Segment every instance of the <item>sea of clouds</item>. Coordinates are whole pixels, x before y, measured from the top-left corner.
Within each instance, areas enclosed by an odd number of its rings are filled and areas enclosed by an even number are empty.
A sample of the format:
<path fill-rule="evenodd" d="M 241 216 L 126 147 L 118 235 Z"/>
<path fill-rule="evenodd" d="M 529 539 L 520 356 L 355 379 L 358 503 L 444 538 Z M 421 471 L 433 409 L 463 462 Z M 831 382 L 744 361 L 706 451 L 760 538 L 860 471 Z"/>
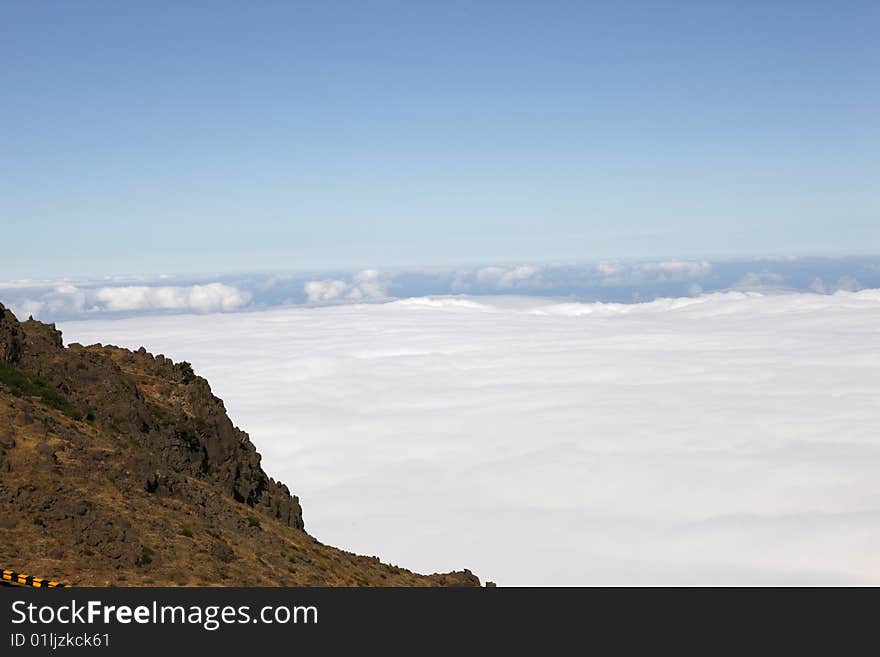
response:
<path fill-rule="evenodd" d="M 275 308 L 261 311 L 62 321 L 66 341 L 112 343 L 190 361 L 225 402 L 234 421 L 248 431 L 264 457 L 264 467 L 302 497 L 307 530 L 323 541 L 424 572 L 465 568 L 500 584 L 880 584 L 880 432 L 880 290 L 825 290 L 806 292 L 735 290 L 634 303 L 588 303 L 535 296 L 429 296 L 379 303 Z M 359 301 L 354 288 L 387 296 L 386 279 L 373 274 L 310 291 L 324 301 L 329 293 Z M 609 264 L 607 276 L 706 277 L 702 264 L 622 272 Z M 481 275 L 513 291 L 536 272 L 506 270 Z M 459 280 L 462 287 L 481 283 L 476 272 Z"/>

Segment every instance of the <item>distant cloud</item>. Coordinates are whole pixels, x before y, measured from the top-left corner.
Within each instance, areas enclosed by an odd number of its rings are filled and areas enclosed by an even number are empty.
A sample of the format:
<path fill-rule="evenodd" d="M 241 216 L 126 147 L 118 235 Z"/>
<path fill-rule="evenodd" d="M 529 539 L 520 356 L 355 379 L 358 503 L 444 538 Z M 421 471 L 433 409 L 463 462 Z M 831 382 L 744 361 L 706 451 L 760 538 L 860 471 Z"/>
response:
<path fill-rule="evenodd" d="M 809 284 L 809 289 L 820 294 L 829 294 L 838 291 L 845 291 L 854 292 L 863 289 L 862 285 L 858 280 L 851 276 L 844 276 L 839 278 L 836 282 L 826 284 L 823 280 L 817 277 Z"/>
<path fill-rule="evenodd" d="M 0 301 L 25 317 L 31 314 L 46 321 L 114 314 L 189 312 L 228 312 L 245 309 L 253 310 L 292 305 L 329 305 L 388 301 L 398 298 L 440 297 L 458 294 L 481 295 L 552 296 L 574 300 L 625 303 L 648 301 L 661 297 L 695 296 L 728 290 L 796 291 L 831 294 L 837 291 L 880 287 L 880 257 L 860 258 L 788 258 L 724 260 L 669 258 L 650 261 L 605 260 L 592 263 L 520 263 L 512 265 L 490 264 L 474 268 L 386 270 L 371 268 L 358 271 L 294 272 L 229 275 L 206 278 L 188 278 L 165 274 L 146 276 L 117 276 L 86 280 L 26 280 L 0 281 Z"/>
<path fill-rule="evenodd" d="M 622 265 L 616 262 L 599 262 L 596 266 L 596 270 L 599 274 L 607 276 L 612 275 L 619 273 L 623 269 Z"/>
<path fill-rule="evenodd" d="M 662 261 L 637 265 L 637 269 L 644 271 L 656 271 L 669 273 L 680 274 L 691 277 L 705 275 L 712 267 L 710 263 L 704 260 L 698 261 L 691 261 L 673 260 L 671 261 Z"/>
<path fill-rule="evenodd" d="M 351 284 L 341 280 L 316 280 L 305 282 L 304 287 L 308 303 L 323 303 L 341 300 L 355 301 L 384 299 L 388 297 L 388 289 L 391 279 L 381 271 L 374 269 L 367 269 L 354 274 Z"/>
<path fill-rule="evenodd" d="M 785 283 L 785 277 L 781 274 L 769 272 L 748 272 L 734 283 L 731 287 L 735 289 L 754 289 L 770 287 L 779 287 Z"/>
<path fill-rule="evenodd" d="M 160 311 L 213 312 L 238 310 L 247 305 L 251 297 L 250 293 L 224 283 L 214 283 L 203 285 L 175 286 L 111 286 L 84 288 L 67 283 L 43 292 L 38 298 L 26 298 L 14 301 L 10 305 L 15 313 L 24 317 L 32 315 L 36 317 L 51 316 L 75 316 L 81 314 Z"/>
<path fill-rule="evenodd" d="M 538 289 L 542 287 L 543 283 L 541 275 L 544 268 L 532 265 L 522 265 L 513 267 L 491 266 L 469 271 L 459 271 L 451 282 L 449 291 L 456 292 L 496 293 L 517 290 L 521 291 Z"/>
<path fill-rule="evenodd" d="M 629 285 L 683 282 L 701 278 L 710 273 L 712 269 L 712 264 L 705 260 L 667 260 L 654 262 L 626 263 L 608 261 L 597 263 L 594 268 L 598 283 L 606 285 Z"/>
<path fill-rule="evenodd" d="M 137 286 L 105 287 L 92 292 L 91 297 L 99 308 L 113 312 L 139 310 L 185 310 L 197 312 L 227 311 L 236 310 L 247 304 L 250 299 L 250 295 L 231 286 L 219 283 L 205 285 L 181 286 Z"/>
<path fill-rule="evenodd" d="M 520 287 L 530 282 L 534 282 L 535 277 L 539 274 L 539 268 L 534 266 L 524 265 L 512 268 L 494 267 L 488 267 L 481 269 L 476 272 L 476 278 L 478 282 L 487 285 L 496 287 L 500 289 L 510 289 Z"/>
<path fill-rule="evenodd" d="M 839 278 L 836 284 L 836 290 L 853 291 L 858 291 L 863 287 L 858 280 L 851 276 L 846 276 Z"/>
<path fill-rule="evenodd" d="M 332 301 L 343 297 L 350 287 L 346 282 L 339 280 L 317 280 L 308 282 L 303 286 L 309 302 L 311 303 Z"/>
<path fill-rule="evenodd" d="M 354 276 L 355 285 L 349 294 L 349 298 L 356 299 L 379 299 L 388 297 L 389 277 L 378 270 L 374 269 L 368 269 L 360 272 Z"/>

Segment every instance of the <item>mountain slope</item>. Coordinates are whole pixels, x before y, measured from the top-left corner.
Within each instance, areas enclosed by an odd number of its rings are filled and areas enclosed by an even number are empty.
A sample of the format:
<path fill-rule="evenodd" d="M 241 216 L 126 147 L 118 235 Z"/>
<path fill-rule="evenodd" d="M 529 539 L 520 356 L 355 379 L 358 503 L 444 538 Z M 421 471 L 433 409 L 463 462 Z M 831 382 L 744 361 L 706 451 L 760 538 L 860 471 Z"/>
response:
<path fill-rule="evenodd" d="M 234 585 L 259 586 L 342 585 L 478 586 L 480 581 L 468 571 L 425 576 L 321 544 L 305 532 L 301 506 L 285 485 L 270 478 L 260 466 L 260 457 L 247 434 L 234 426 L 206 381 L 195 374 L 188 363 L 174 363 L 165 357 L 100 345 L 64 347 L 56 327 L 31 320 L 20 322 L 0 303 L 0 566 L 84 585 Z"/>

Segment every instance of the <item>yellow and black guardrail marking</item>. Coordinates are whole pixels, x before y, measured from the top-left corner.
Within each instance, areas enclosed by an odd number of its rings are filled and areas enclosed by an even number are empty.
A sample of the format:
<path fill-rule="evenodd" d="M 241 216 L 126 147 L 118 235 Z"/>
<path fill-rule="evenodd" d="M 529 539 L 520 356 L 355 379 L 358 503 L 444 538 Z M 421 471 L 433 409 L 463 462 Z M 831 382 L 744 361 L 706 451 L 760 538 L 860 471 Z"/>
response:
<path fill-rule="evenodd" d="M 11 583 L 15 585 L 29 586 L 36 588 L 67 588 L 72 586 L 69 584 L 32 576 L 10 570 L 3 570 L 1 578 L 4 583 Z"/>

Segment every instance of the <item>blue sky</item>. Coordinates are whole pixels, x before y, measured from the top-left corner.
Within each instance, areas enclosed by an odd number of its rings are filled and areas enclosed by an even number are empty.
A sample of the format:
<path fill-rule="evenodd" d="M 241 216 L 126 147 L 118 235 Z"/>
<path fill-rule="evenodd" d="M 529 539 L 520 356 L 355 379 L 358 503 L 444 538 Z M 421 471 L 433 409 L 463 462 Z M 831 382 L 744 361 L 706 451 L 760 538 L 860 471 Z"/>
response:
<path fill-rule="evenodd" d="M 586 260 L 616 258 L 875 253 L 880 250 L 880 39 L 880 4 L 873 2 L 528 2 L 312 2 L 63 3 L 6 1 L 0 5 L 0 216 L 3 244 L 0 277 L 89 276 L 128 273 L 257 271 Z"/>

